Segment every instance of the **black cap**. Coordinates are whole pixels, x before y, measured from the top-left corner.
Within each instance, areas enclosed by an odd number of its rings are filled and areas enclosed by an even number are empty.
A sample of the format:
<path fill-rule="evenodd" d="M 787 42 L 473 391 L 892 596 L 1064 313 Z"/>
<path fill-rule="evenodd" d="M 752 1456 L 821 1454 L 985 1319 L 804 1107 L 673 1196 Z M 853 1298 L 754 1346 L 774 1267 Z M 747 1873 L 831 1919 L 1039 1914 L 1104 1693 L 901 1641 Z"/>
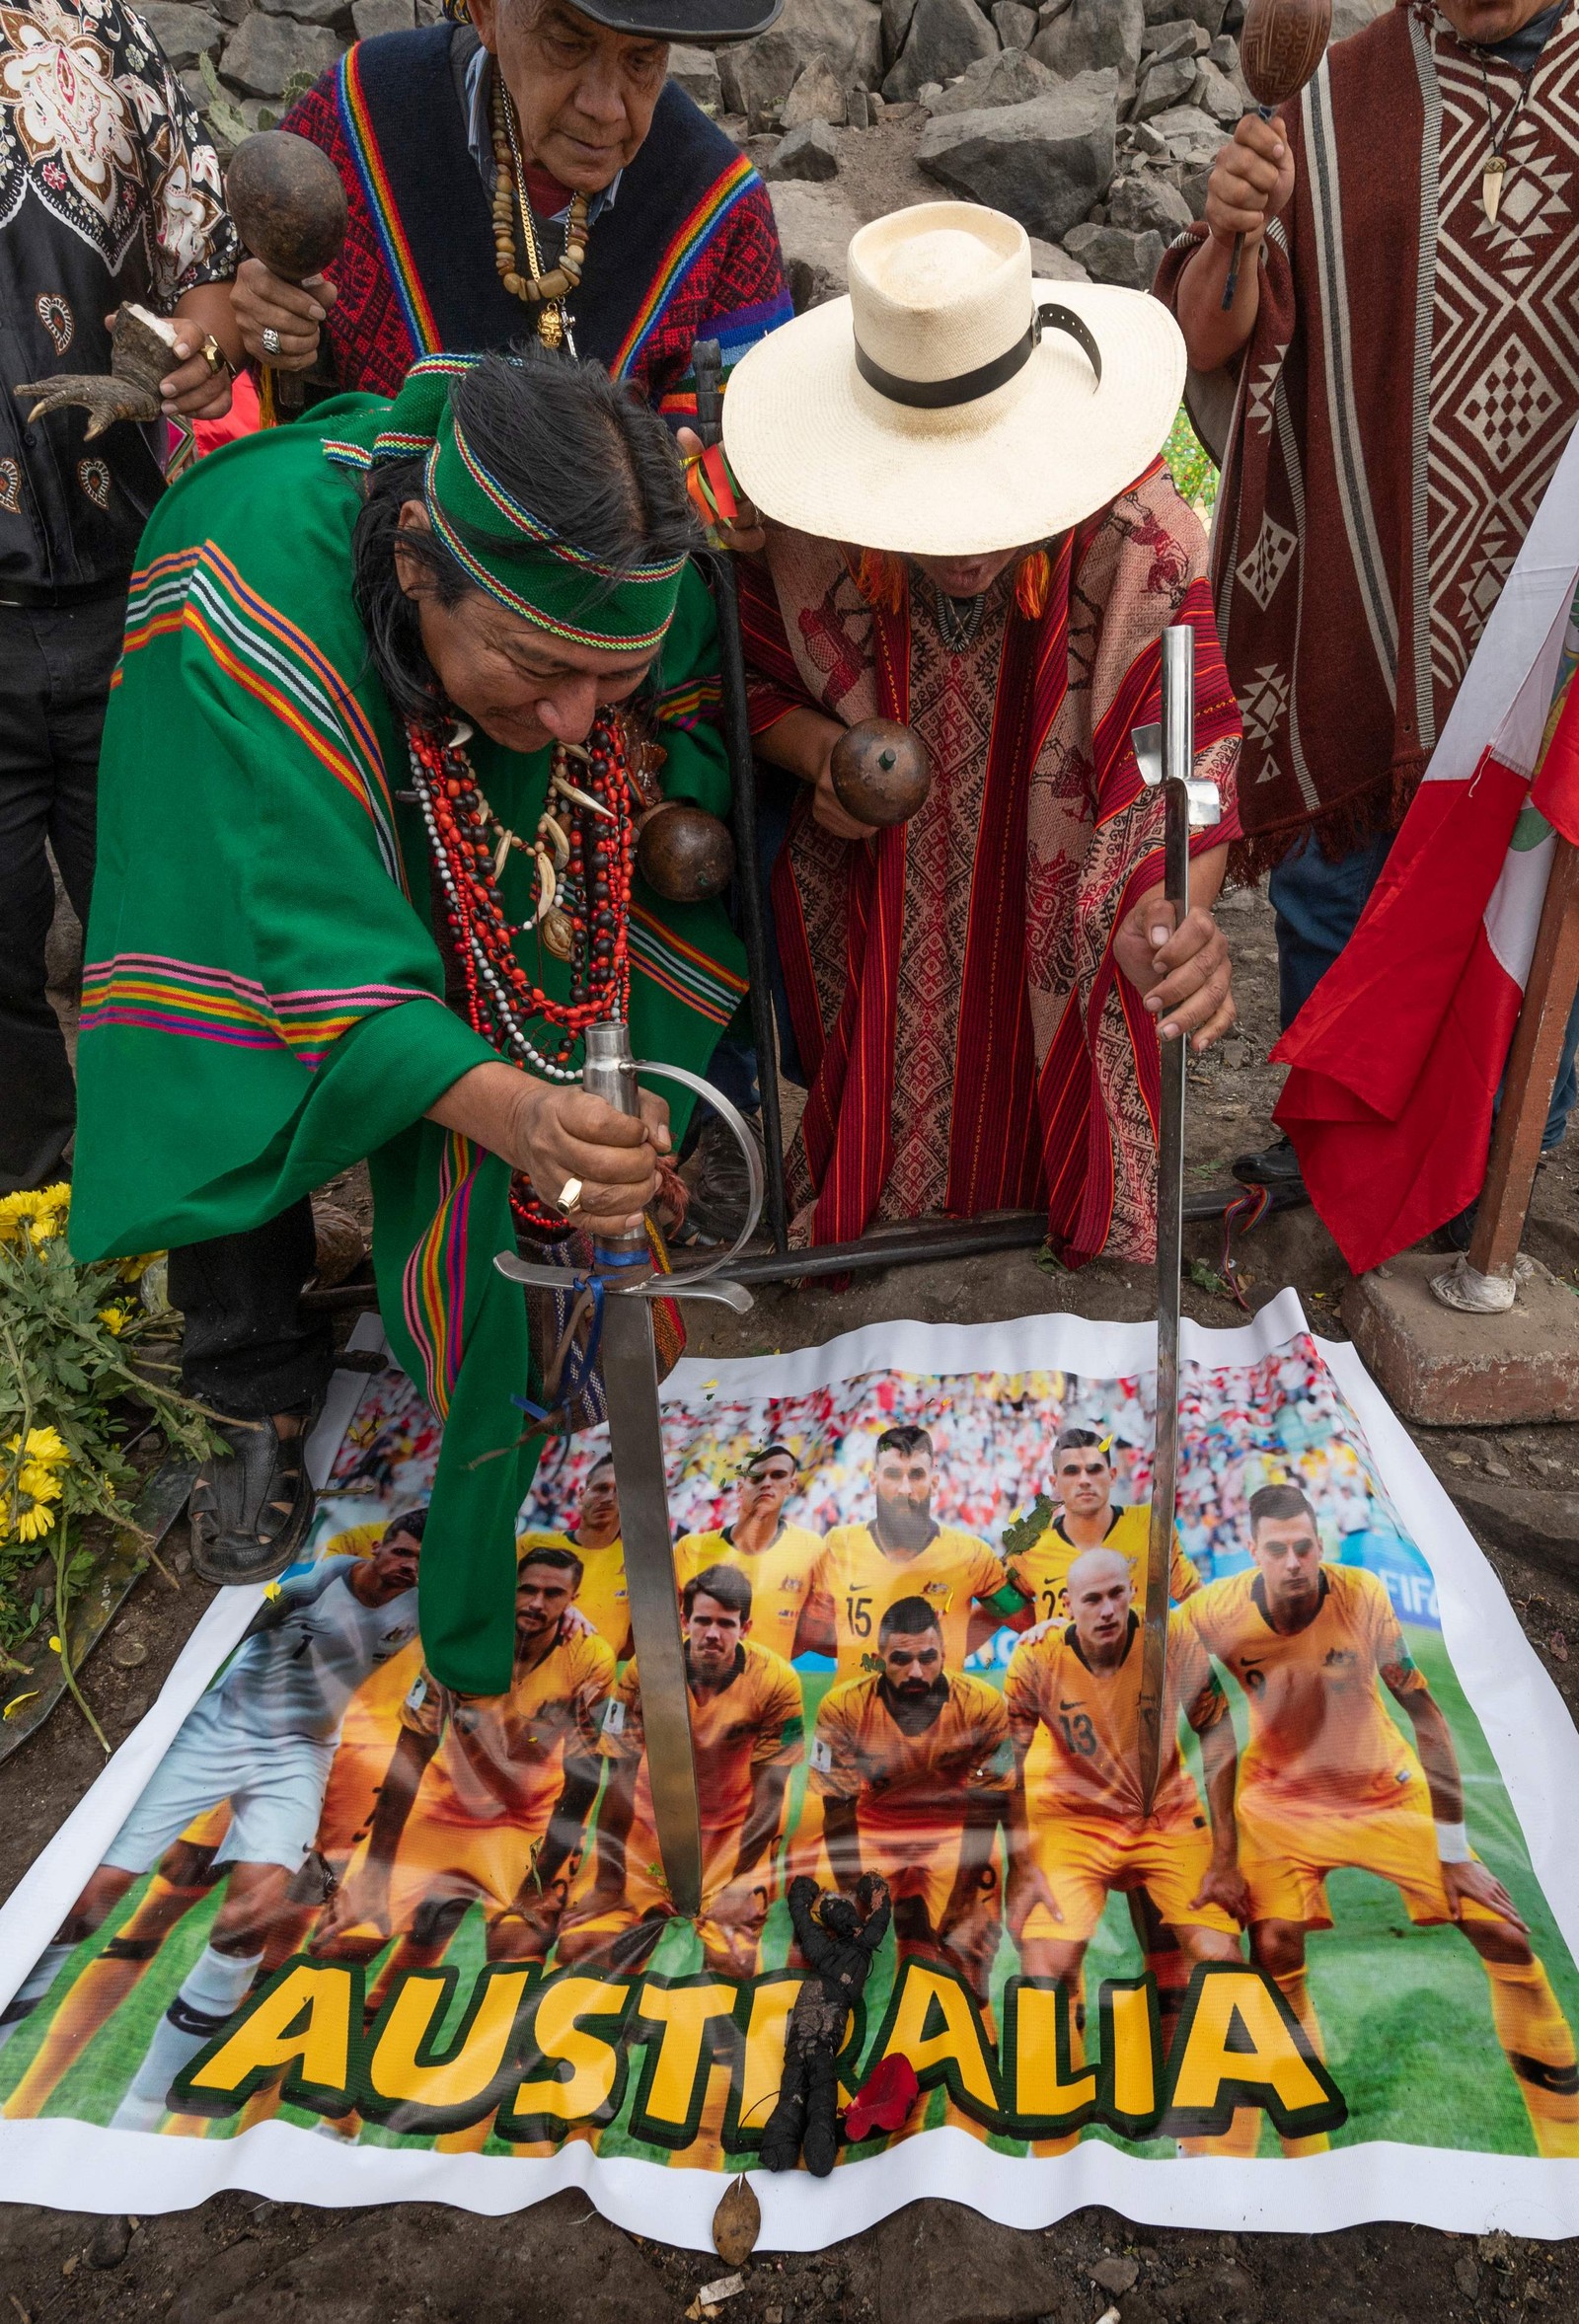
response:
<path fill-rule="evenodd" d="M 621 33 L 707 46 L 748 39 L 768 30 L 781 15 L 785 0 L 569 0 L 569 5 L 592 21 Z"/>

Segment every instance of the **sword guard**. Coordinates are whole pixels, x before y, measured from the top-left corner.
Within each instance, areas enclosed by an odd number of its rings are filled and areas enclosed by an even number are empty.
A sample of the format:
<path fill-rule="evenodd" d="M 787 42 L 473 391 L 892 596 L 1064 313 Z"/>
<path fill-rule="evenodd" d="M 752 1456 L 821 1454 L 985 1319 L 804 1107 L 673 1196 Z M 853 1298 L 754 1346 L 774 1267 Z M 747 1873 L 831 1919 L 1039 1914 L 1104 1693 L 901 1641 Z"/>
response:
<path fill-rule="evenodd" d="M 1184 782 L 1190 830 L 1209 829 L 1221 820 L 1222 804 L 1218 785 L 1209 778 L 1191 775 Z M 1164 731 L 1159 723 L 1132 729 L 1130 739 L 1143 781 L 1150 788 L 1159 787 L 1164 783 L 1162 743 Z"/>

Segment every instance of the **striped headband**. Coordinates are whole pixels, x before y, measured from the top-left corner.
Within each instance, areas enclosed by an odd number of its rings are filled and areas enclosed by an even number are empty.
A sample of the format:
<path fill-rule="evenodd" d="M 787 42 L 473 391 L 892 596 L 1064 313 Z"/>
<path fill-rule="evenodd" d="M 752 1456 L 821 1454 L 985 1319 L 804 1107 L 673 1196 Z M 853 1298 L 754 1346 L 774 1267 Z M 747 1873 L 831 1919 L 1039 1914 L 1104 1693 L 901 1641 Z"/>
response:
<path fill-rule="evenodd" d="M 328 459 L 366 471 L 384 462 L 423 458 L 423 500 L 432 529 L 467 575 L 494 601 L 550 635 L 573 643 L 637 653 L 658 647 L 673 618 L 686 559 L 682 556 L 632 568 L 621 575 L 558 534 L 498 484 L 467 440 L 450 404 L 450 384 L 480 358 L 439 354 L 414 363 L 393 404 L 371 403 L 361 425 L 324 441 Z"/>

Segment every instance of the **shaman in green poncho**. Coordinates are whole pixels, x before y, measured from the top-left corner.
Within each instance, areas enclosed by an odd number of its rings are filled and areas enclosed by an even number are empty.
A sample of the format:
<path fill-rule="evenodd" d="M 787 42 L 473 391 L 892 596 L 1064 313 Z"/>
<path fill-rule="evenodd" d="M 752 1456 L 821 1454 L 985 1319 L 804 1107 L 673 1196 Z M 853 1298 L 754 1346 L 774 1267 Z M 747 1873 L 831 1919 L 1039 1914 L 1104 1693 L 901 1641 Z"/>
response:
<path fill-rule="evenodd" d="M 509 1685 L 513 1641 L 514 1521 L 537 1455 L 511 1397 L 529 1388 L 528 1324 L 521 1294 L 491 1264 L 514 1240 L 506 1160 L 426 1114 L 495 1051 L 446 1001 L 446 958 L 434 937 L 429 842 L 413 795 L 401 692 L 353 601 L 353 538 L 373 464 L 402 459 L 421 484 L 430 530 L 451 554 L 484 619 L 513 607 L 542 646 L 565 638 L 651 652 L 664 792 L 722 813 L 729 791 L 722 744 L 707 713 L 717 692 L 713 603 L 695 567 L 672 554 L 614 580 L 544 528 L 461 442 L 454 412 L 483 387 L 521 406 L 498 441 L 532 445 L 543 394 L 564 399 L 565 367 L 544 389 L 542 364 L 434 357 L 416 367 L 397 403 L 347 397 L 205 460 L 163 499 L 145 535 L 104 747 L 99 861 L 85 974 L 72 1245 L 81 1259 L 198 1241 L 255 1228 L 365 1156 L 371 1163 L 379 1307 L 396 1355 L 445 1424 L 421 1565 L 421 1629 L 430 1667 L 451 1687 L 488 1695 Z M 638 880 L 630 902 L 631 1020 L 635 1052 L 702 1072 L 744 988 L 739 949 L 717 905 L 664 905 Z M 472 700 L 451 691 L 437 712 L 473 720 L 472 767 L 501 824 L 531 834 L 546 800 L 552 752 L 500 747 L 498 701 L 519 680 L 495 653 Z M 507 920 L 529 921 L 534 902 L 532 857 L 513 853 L 499 882 Z M 588 731 L 596 700 L 585 686 L 523 730 L 573 741 L 565 701 Z M 555 1001 L 568 997 L 568 968 L 521 937 L 517 956 Z M 590 495 L 624 489 L 617 468 L 587 482 Z M 590 397 L 619 393 L 576 372 Z"/>

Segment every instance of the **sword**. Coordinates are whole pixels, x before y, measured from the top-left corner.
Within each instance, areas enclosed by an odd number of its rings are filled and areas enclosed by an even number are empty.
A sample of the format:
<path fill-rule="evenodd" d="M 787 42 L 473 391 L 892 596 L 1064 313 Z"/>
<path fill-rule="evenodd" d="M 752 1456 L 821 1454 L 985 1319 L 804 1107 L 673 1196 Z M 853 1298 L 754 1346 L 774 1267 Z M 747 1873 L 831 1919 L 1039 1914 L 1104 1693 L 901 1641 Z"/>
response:
<path fill-rule="evenodd" d="M 1141 1788 L 1145 1815 L 1153 1808 L 1163 1753 L 1170 1568 L 1176 1505 L 1178 1435 L 1178 1356 L 1182 1255 L 1184 1113 L 1189 1054 L 1187 1036 L 1161 1045 L 1162 1095 L 1158 1161 L 1156 1436 L 1142 1633 L 1143 1655 L 1138 1709 Z M 1165 811 L 1165 896 L 1176 906 L 1176 926 L 1189 910 L 1189 836 L 1192 829 L 1209 827 L 1220 818 L 1221 804 L 1215 782 L 1194 775 L 1194 632 L 1188 624 L 1170 626 L 1162 636 L 1162 725 L 1135 729 L 1130 736 L 1144 782 L 1163 788 Z"/>
<path fill-rule="evenodd" d="M 730 1248 L 681 1277 L 656 1271 L 644 1234 L 595 1243 L 595 1265 L 603 1293 L 602 1365 L 609 1409 L 610 1445 L 619 1496 L 629 1608 L 639 1674 L 643 1727 L 656 1833 L 670 1896 L 679 1914 L 693 1917 L 701 1909 L 703 1866 L 698 1788 L 692 1740 L 685 1648 L 674 1570 L 651 1309 L 653 1298 L 707 1298 L 744 1313 L 754 1303 L 747 1288 L 718 1275 L 753 1236 L 764 1198 L 761 1153 L 740 1113 L 715 1089 L 683 1068 L 633 1061 L 627 1024 L 614 1019 L 588 1028 L 582 1087 L 632 1117 L 639 1116 L 638 1074 L 679 1082 L 712 1104 L 732 1131 L 746 1158 L 749 1191 L 746 1222 Z M 499 1271 L 514 1281 L 564 1292 L 565 1269 L 536 1264 L 505 1251 L 494 1258 Z"/>

